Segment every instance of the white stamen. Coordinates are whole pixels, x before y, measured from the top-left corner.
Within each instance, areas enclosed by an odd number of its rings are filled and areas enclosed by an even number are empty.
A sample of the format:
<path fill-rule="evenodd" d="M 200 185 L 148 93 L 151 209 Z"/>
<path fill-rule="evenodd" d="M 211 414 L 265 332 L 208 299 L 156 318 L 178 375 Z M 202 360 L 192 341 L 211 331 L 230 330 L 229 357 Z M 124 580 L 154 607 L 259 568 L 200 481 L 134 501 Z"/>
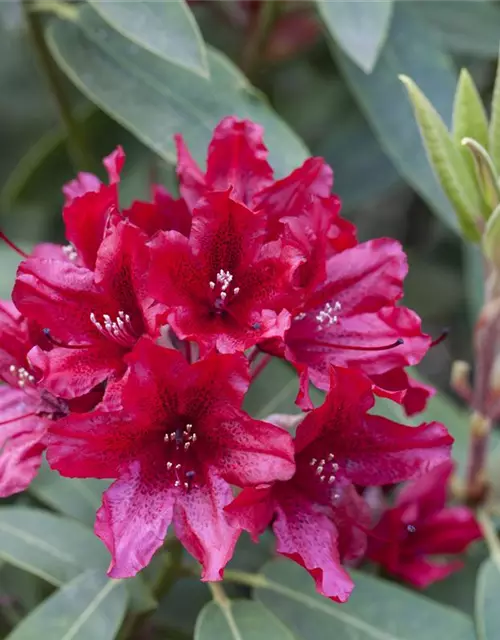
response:
<path fill-rule="evenodd" d="M 326 303 L 322 310 L 319 311 L 316 316 L 316 320 L 322 325 L 332 325 L 338 323 L 338 317 L 337 313 L 341 310 L 341 306 L 340 302 L 336 301 L 333 306 L 331 303 Z"/>
<path fill-rule="evenodd" d="M 170 470 L 172 468 L 173 464 L 172 462 L 168 461 L 167 464 L 167 470 Z"/>
<path fill-rule="evenodd" d="M 179 487 L 181 486 L 181 482 L 178 480 L 176 480 L 174 484 L 175 487 Z"/>

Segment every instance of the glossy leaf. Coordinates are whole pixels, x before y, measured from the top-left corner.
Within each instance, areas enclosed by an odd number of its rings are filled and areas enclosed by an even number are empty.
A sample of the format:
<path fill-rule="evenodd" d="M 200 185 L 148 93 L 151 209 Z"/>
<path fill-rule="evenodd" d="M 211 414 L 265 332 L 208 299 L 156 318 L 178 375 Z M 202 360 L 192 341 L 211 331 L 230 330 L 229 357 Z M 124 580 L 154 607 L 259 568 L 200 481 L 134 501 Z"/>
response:
<path fill-rule="evenodd" d="M 443 220 L 447 224 L 456 230 L 458 226 L 452 209 L 435 178 L 426 155 L 415 119 L 404 88 L 398 79 L 398 74 L 404 74 L 412 78 L 447 122 L 450 115 L 456 84 L 456 75 L 452 61 L 443 50 L 437 37 L 419 20 L 411 3 L 397 2 L 394 8 L 394 15 L 387 40 L 374 71 L 369 75 L 363 74 L 337 47 L 334 52 L 338 63 L 345 78 L 380 143 L 400 173 L 419 193 Z"/>
<path fill-rule="evenodd" d="M 90 570 L 80 575 L 57 591 L 34 610 L 9 634 L 7 640 L 38 640 L 42 637 L 52 640 L 114 640 L 125 614 L 127 602 L 127 591 L 124 582 L 108 579 L 102 571 Z"/>
<path fill-rule="evenodd" d="M 392 15 L 393 7 L 393 0 L 381 0 L 376 2 L 365 0 L 353 2 L 348 0 L 331 2 L 324 0 L 316 0 L 319 12 L 330 34 L 346 54 L 366 73 L 370 73 L 375 65 L 388 33 Z"/>
<path fill-rule="evenodd" d="M 427 21 L 429 27 L 437 34 L 444 46 L 454 52 L 489 58 L 496 58 L 498 53 L 498 44 L 500 40 L 500 10 L 496 4 L 491 2 L 479 2 L 472 0 L 437 0 L 430 2 L 421 2 L 415 3 L 419 16 Z"/>
<path fill-rule="evenodd" d="M 175 162 L 173 134 L 182 132 L 193 154 L 200 162 L 204 161 L 207 146 L 216 123 L 229 113 L 250 118 L 264 125 L 266 132 L 266 141 L 271 151 L 271 160 L 278 174 L 285 174 L 302 162 L 307 154 L 305 147 L 284 123 L 260 99 L 253 91 L 239 71 L 220 54 L 209 50 L 208 57 L 211 74 L 210 80 L 199 77 L 161 59 L 135 45 L 112 29 L 87 5 L 81 9 L 77 23 L 55 23 L 48 33 L 48 42 L 54 57 L 62 69 L 85 95 L 167 161 Z"/>
<path fill-rule="evenodd" d="M 75 518 L 88 526 L 93 528 L 96 512 L 100 506 L 102 494 L 110 482 L 92 479 L 73 479 L 65 478 L 50 470 L 46 465 L 42 465 L 41 469 L 29 488 L 30 492 L 34 494 L 38 499 L 62 514 Z"/>
<path fill-rule="evenodd" d="M 472 138 L 478 142 L 486 149 L 488 148 L 488 122 L 485 109 L 481 98 L 473 80 L 469 73 L 466 69 L 461 69 L 454 102 L 453 119 L 452 131 L 457 144 L 461 144 L 462 138 L 467 137 Z"/>
<path fill-rule="evenodd" d="M 41 509 L 18 507 L 0 507 L 0 558 L 57 586 L 73 578 L 88 568 L 98 568 L 104 573 L 109 563 L 109 557 L 104 547 L 90 529 L 71 519 L 55 515 Z"/>
<path fill-rule="evenodd" d="M 478 640 L 494 640 L 498 637 L 498 633 L 500 628 L 500 610 L 498 606 L 498 594 L 500 591 L 500 560 L 492 558 L 484 561 L 480 568 L 476 586 L 475 615 L 477 634 Z"/>
<path fill-rule="evenodd" d="M 401 79 L 409 94 L 432 167 L 436 173 L 445 192 L 452 203 L 457 214 L 464 234 L 470 239 L 478 240 L 480 236 L 474 221 L 480 216 L 482 204 L 472 171 L 457 143 L 455 143 L 438 113 L 428 99 L 411 78 L 402 75 Z"/>
<path fill-rule="evenodd" d="M 390 582 L 355 571 L 351 571 L 356 586 L 348 602 L 340 605 L 317 594 L 312 580 L 301 567 L 289 561 L 273 561 L 264 567 L 262 573 L 267 581 L 266 586 L 255 589 L 255 596 L 291 630 L 295 637 L 301 640 L 330 640 L 334 638 L 357 638 L 365 640 L 428 640 L 474 640 L 475 636 L 472 619 L 452 608 L 437 604 L 431 600 Z"/>
<path fill-rule="evenodd" d="M 226 606 L 213 602 L 206 605 L 199 615 L 195 629 L 194 640 L 260 640 L 264 638 L 275 640 L 294 640 L 294 635 L 271 613 L 260 603 L 247 600 L 228 600 Z"/>
<path fill-rule="evenodd" d="M 116 30 L 136 44 L 170 62 L 206 77 L 209 73 L 206 50 L 199 28 L 189 8 L 184 0 L 136 0 L 132 2 L 124 0 L 90 0 L 97 11 Z"/>

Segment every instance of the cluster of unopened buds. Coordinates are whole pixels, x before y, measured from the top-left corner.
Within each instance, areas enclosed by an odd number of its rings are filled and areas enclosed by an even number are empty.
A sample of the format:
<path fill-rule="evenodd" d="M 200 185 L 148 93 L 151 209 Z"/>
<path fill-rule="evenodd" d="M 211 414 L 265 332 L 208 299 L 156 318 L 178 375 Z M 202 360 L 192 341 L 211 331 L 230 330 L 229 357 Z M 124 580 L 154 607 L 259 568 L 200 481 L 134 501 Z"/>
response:
<path fill-rule="evenodd" d="M 400 244 L 387 238 L 358 243 L 354 226 L 340 216 L 340 200 L 332 193 L 333 173 L 321 158 L 311 158 L 284 179 L 274 179 L 259 125 L 229 117 L 218 124 L 208 150 L 206 173 L 197 166 L 181 138 L 177 137 L 179 199 L 157 186 L 150 202 L 135 202 L 126 210 L 118 204 L 118 182 L 125 156 L 120 147 L 104 160 L 109 185 L 84 172 L 65 187 L 64 220 L 68 245 L 40 244 L 20 262 L 11 301 L 0 306 L 0 418 L 0 495 L 7 496 L 25 489 L 36 474 L 44 453 L 51 468 L 68 477 L 113 479 L 96 517 L 95 532 L 111 552 L 111 577 L 131 577 L 147 565 L 164 541 L 168 526 L 202 566 L 202 580 L 219 580 L 243 529 L 256 539 L 269 526 L 274 530 L 277 553 L 290 557 L 310 571 L 321 594 L 345 602 L 354 586 L 345 567 L 367 556 L 384 565 L 389 572 L 422 586 L 458 567 L 442 555 L 461 553 L 480 533 L 472 513 L 463 507 L 445 507 L 452 439 L 443 425 L 434 422 L 411 428 L 371 413 L 377 395 L 401 404 L 409 415 L 422 410 L 432 390 L 409 378 L 404 368 L 420 362 L 432 343 L 414 312 L 398 304 L 408 265 Z M 278 415 L 258 421 L 241 409 L 247 389 L 273 358 L 285 359 L 298 373 L 298 417 L 282 421 Z M 376 520 L 366 495 L 374 487 L 388 487 L 407 480 L 415 480 Z M 309 395 L 310 383 L 326 393 L 323 404 L 315 409 Z"/>

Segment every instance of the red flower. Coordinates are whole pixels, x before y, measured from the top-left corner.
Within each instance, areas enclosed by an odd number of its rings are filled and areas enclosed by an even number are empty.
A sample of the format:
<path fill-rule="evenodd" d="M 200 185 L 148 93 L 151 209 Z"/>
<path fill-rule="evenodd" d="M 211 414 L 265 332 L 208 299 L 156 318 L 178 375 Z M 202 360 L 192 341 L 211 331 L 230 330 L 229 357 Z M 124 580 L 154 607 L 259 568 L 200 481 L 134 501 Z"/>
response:
<path fill-rule="evenodd" d="M 224 192 L 212 192 L 199 201 L 193 212 L 192 230 L 189 239 L 175 231 L 159 233 L 151 243 L 150 287 L 152 295 L 167 306 L 169 313 L 167 319 L 179 338 L 195 340 L 206 347 L 216 346 L 219 351 L 227 353 L 244 350 L 266 337 L 282 336 L 289 324 L 289 314 L 286 308 L 292 293 L 292 275 L 301 258 L 295 248 L 284 245 L 280 240 L 265 243 L 264 238 L 266 219 L 235 201 L 228 190 Z"/>
<path fill-rule="evenodd" d="M 49 397 L 44 401 L 36 385 L 35 372 L 27 359 L 27 355 L 34 343 L 36 332 L 19 313 L 12 303 L 0 302 L 0 378 L 7 386 L 0 386 L 0 497 L 5 497 L 25 489 L 37 473 L 44 448 L 42 441 L 49 421 L 42 414 L 53 410 L 49 405 Z"/>
<path fill-rule="evenodd" d="M 276 340 L 264 342 L 261 346 L 262 350 L 284 357 L 295 365 L 301 374 L 301 407 L 311 408 L 307 392 L 307 385 L 309 378 L 319 389 L 328 390 L 330 366 L 355 367 L 374 378 L 374 383 L 383 387 L 384 380 L 381 375 L 396 369 L 419 362 L 428 349 L 431 342 L 429 336 L 422 334 L 419 317 L 407 308 L 394 306 L 402 294 L 402 283 L 407 270 L 405 255 L 396 240 L 380 239 L 367 242 L 345 250 L 329 258 L 326 264 L 326 278 L 305 299 L 303 306 L 296 309 L 294 319 L 282 342 Z M 404 397 L 405 389 L 400 389 L 400 402 Z"/>
<path fill-rule="evenodd" d="M 383 515 L 375 530 L 369 546 L 369 557 L 374 561 L 381 564 L 388 572 L 420 588 L 424 588 L 436 581 L 444 578 L 458 570 L 463 566 L 462 562 L 455 560 L 444 560 L 442 556 L 459 554 L 465 551 L 472 542 L 481 538 L 482 534 L 471 510 L 461 506 L 446 508 L 447 484 L 453 469 L 453 463 L 449 461 L 438 466 L 422 478 L 407 486 L 399 494 L 393 508 L 387 510 Z"/>
<path fill-rule="evenodd" d="M 422 412 L 425 408 L 429 399 L 435 395 L 437 389 L 413 379 L 405 372 L 403 368 L 398 368 L 379 375 L 370 375 L 371 379 L 374 384 L 374 391 L 379 396 L 389 398 L 397 402 L 402 404 L 407 415 L 411 416 Z"/>
<path fill-rule="evenodd" d="M 230 485 L 247 486 L 288 479 L 293 473 L 293 448 L 290 436 L 278 427 L 252 419 L 239 408 L 249 383 L 246 359 L 241 355 L 220 355 L 215 353 L 190 366 L 176 350 L 163 348 L 143 338 L 130 355 L 130 373 L 117 384 L 122 400 L 122 411 L 96 411 L 88 415 L 72 416 L 53 424 L 47 456 L 50 464 L 62 474 L 71 477 L 118 478 L 106 492 L 96 520 L 96 532 L 110 550 L 112 559 L 109 575 L 113 577 L 130 577 L 145 566 L 163 542 L 169 523 L 173 521 L 177 535 L 189 552 L 202 563 L 204 580 L 218 580 L 233 551 L 240 530 L 226 521 L 222 508 L 233 499 Z"/>
<path fill-rule="evenodd" d="M 274 518 L 273 529 L 277 539 L 277 551 L 304 566 L 314 578 L 319 592 L 338 601 L 345 601 L 353 588 L 352 580 L 340 565 L 340 560 L 351 560 L 363 554 L 366 542 L 365 531 L 369 520 L 368 507 L 354 489 L 354 484 L 362 487 L 390 484 L 420 475 L 448 458 L 452 440 L 444 427 L 436 422 L 416 427 L 406 427 L 378 416 L 367 414 L 374 404 L 370 381 L 357 372 L 345 369 L 331 369 L 330 390 L 323 405 L 309 413 L 298 427 L 295 442 L 296 473 L 291 480 L 268 487 L 243 491 L 227 509 L 234 523 L 249 531 L 254 536 L 259 535 Z"/>
<path fill-rule="evenodd" d="M 305 224 L 310 217 L 316 217 L 316 222 L 310 224 L 313 233 L 317 231 L 318 215 L 311 211 L 315 205 L 321 208 L 321 240 L 328 239 L 336 251 L 356 244 L 354 225 L 339 217 L 340 199 L 331 193 L 333 182 L 333 172 L 322 158 L 310 158 L 283 180 L 274 181 L 272 168 L 267 161 L 268 152 L 263 142 L 263 130 L 261 126 L 247 120 L 240 120 L 234 117 L 225 117 L 216 128 L 208 150 L 207 170 L 204 175 L 194 161 L 180 136 L 176 138 L 178 154 L 177 171 L 180 183 L 180 192 L 191 212 L 200 199 L 209 191 L 221 191 L 232 188 L 231 197 L 254 210 L 261 210 L 267 219 L 268 231 L 267 240 L 276 240 L 283 229 L 282 218 L 301 217 Z"/>
<path fill-rule="evenodd" d="M 79 173 L 76 179 L 68 183 L 63 189 L 66 200 L 63 211 L 63 215 L 66 231 L 66 236 L 70 244 L 62 249 L 66 258 L 90 269 L 95 267 L 98 250 L 104 236 L 111 214 L 118 212 L 118 185 L 125 158 L 125 154 L 120 146 L 102 161 L 109 175 L 109 185 L 104 185 L 95 175 L 88 173 Z"/>
<path fill-rule="evenodd" d="M 84 395 L 112 375 L 120 375 L 125 371 L 124 357 L 143 334 L 156 335 L 156 316 L 162 309 L 147 295 L 148 263 L 147 236 L 132 224 L 121 221 L 106 236 L 99 248 L 94 272 L 73 263 L 40 258 L 30 258 L 20 264 L 13 295 L 18 307 L 26 317 L 34 319 L 49 331 L 54 348 L 47 352 L 37 347 L 30 352 L 30 361 L 41 370 L 43 386 L 57 397 L 72 398 Z"/>

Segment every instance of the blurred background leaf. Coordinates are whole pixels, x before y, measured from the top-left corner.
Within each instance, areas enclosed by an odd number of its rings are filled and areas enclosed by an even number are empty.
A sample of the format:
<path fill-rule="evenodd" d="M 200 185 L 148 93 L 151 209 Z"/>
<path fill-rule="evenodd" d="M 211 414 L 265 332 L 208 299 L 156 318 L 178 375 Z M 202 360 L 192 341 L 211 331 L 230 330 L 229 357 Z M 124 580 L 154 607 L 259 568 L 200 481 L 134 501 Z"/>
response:
<path fill-rule="evenodd" d="M 8 637 L 8 640 L 38 640 L 41 633 L 52 640 L 88 640 L 92 638 L 103 640 L 113 640 L 125 615 L 127 603 L 127 590 L 123 581 L 111 580 L 99 571 L 89 570 L 74 579 L 52 595 L 27 616 Z"/>
<path fill-rule="evenodd" d="M 265 587 L 255 589 L 255 596 L 301 640 L 329 640 L 333 637 L 358 638 L 365 640 L 420 640 L 424 637 L 430 640 L 474 640 L 475 636 L 472 618 L 454 609 L 437 604 L 431 600 L 389 582 L 358 572 L 352 572 L 356 587 L 347 603 L 339 604 L 325 598 L 316 592 L 313 581 L 305 574 L 303 569 L 290 561 L 272 561 L 264 567 L 263 574 L 269 582 Z"/>
<path fill-rule="evenodd" d="M 325 0 L 317 0 L 318 9 L 330 34 L 339 46 L 365 73 L 370 73 L 375 65 L 388 33 L 392 16 L 393 0 L 382 0 L 375 2 L 361 0 L 356 2 L 329 2 Z"/>
<path fill-rule="evenodd" d="M 207 77 L 209 73 L 205 45 L 197 24 L 188 6 L 184 0 L 137 0 L 130 2 L 116 0 L 109 2 L 102 0 L 91 0 L 92 4 L 98 13 L 114 28 L 136 44 L 161 57 L 168 61 L 194 72 Z"/>

